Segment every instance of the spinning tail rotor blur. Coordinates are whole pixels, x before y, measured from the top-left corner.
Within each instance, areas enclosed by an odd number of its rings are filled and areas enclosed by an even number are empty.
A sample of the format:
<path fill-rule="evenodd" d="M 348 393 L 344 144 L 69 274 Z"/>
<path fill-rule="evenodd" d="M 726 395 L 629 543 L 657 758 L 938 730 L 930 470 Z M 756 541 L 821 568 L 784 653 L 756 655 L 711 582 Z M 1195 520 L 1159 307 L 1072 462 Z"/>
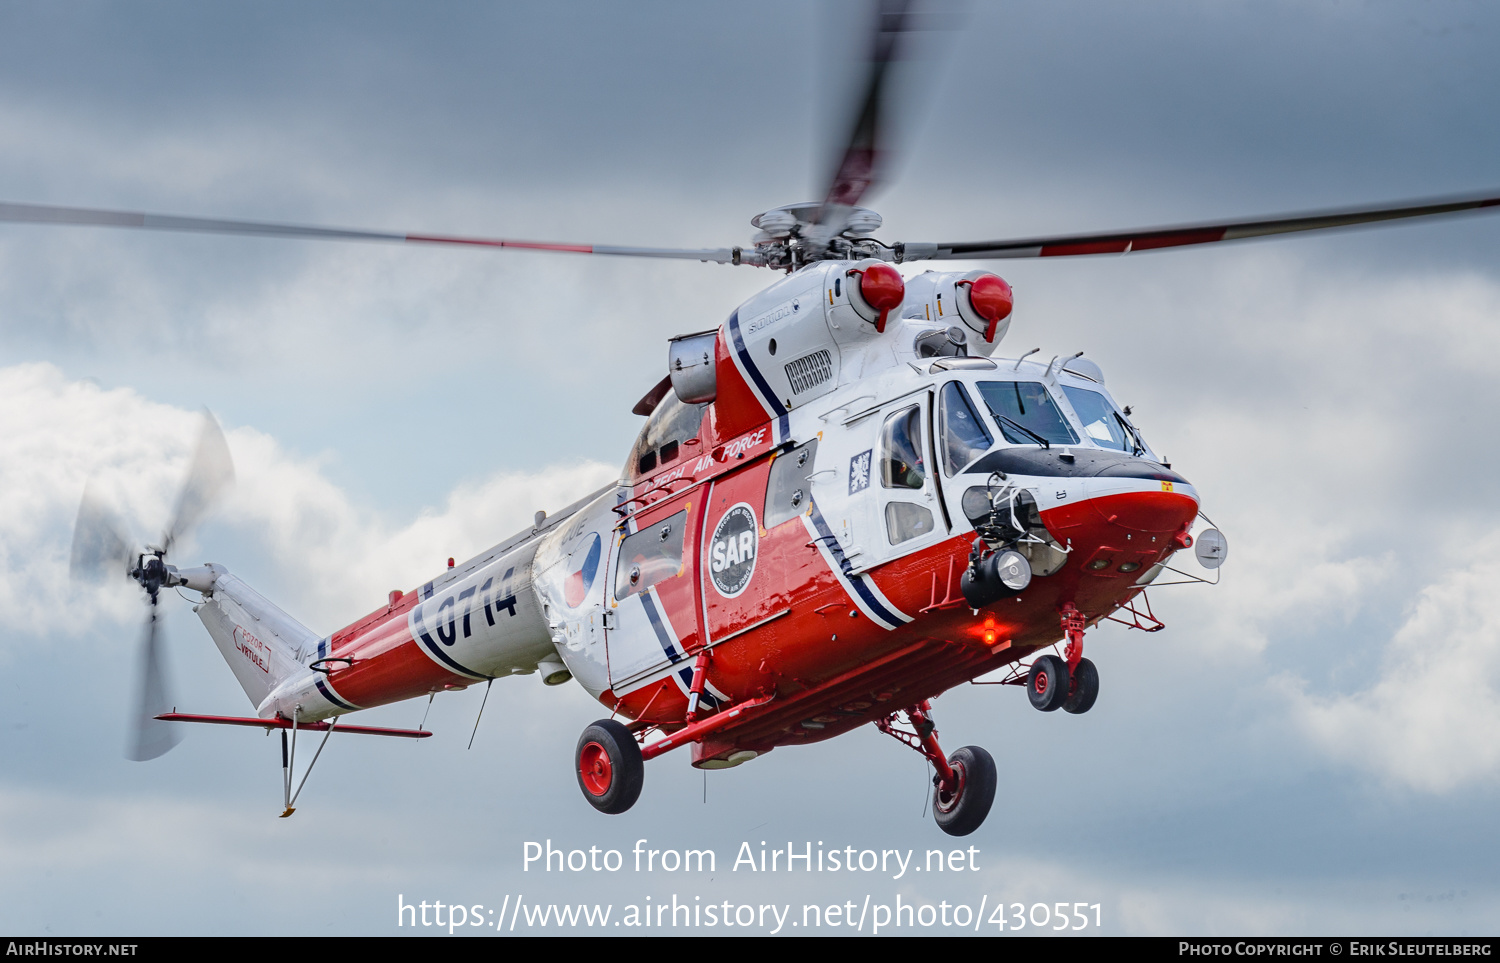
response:
<path fill-rule="evenodd" d="M 185 584 L 176 567 L 165 561 L 172 547 L 191 532 L 234 481 L 233 463 L 223 433 L 213 416 L 206 411 L 187 477 L 177 495 L 172 516 L 157 546 L 147 546 L 136 552 L 118 516 L 90 485 L 85 491 L 75 526 L 69 569 L 74 581 L 99 583 L 114 573 L 123 573 L 145 590 L 149 606 L 137 657 L 136 688 L 126 754 L 129 759 L 144 761 L 160 756 L 176 745 L 180 737 L 171 725 L 154 717 L 171 710 L 172 702 L 158 608 L 160 590 Z"/>

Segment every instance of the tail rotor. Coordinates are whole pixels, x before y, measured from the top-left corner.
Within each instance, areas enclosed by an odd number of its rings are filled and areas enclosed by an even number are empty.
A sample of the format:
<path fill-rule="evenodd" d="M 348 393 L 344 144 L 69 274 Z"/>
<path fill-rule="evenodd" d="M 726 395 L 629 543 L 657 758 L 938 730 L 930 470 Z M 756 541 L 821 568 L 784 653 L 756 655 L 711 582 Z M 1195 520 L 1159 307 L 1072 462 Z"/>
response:
<path fill-rule="evenodd" d="M 147 595 L 148 611 L 137 656 L 136 693 L 126 752 L 127 758 L 141 762 L 163 755 L 181 740 L 174 726 L 155 717 L 173 709 L 159 609 L 160 590 L 185 584 L 176 567 L 166 561 L 172 546 L 190 533 L 234 481 L 234 471 L 227 443 L 216 420 L 206 410 L 190 468 L 176 499 L 172 517 L 162 537 L 161 547 L 149 546 L 135 553 L 117 515 L 90 487 L 85 490 L 75 527 L 70 560 L 70 575 L 77 581 L 98 583 L 113 572 L 121 572 L 141 586 Z"/>

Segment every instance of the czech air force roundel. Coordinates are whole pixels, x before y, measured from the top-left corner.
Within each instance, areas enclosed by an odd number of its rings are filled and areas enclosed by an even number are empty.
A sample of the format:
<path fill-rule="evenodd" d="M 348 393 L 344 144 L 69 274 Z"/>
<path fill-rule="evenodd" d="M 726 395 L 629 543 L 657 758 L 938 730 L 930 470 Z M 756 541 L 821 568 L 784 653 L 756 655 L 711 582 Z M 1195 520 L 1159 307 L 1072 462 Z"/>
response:
<path fill-rule="evenodd" d="M 726 598 L 736 597 L 746 589 L 754 572 L 758 547 L 758 525 L 753 509 L 747 504 L 741 503 L 732 507 L 722 516 L 714 532 L 709 551 L 709 564 L 711 579 L 717 591 Z"/>
<path fill-rule="evenodd" d="M 601 545 L 599 535 L 591 533 L 589 539 L 571 553 L 571 570 L 566 577 L 564 585 L 564 599 L 567 606 L 575 609 L 584 602 L 592 586 L 598 571 L 601 554 Z"/>

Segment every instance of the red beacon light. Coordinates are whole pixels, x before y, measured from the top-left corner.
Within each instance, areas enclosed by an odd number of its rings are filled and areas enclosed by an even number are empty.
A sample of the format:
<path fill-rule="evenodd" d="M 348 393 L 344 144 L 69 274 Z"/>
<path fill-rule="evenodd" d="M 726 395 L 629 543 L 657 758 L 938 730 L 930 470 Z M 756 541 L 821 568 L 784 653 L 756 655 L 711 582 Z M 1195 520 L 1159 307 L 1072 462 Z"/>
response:
<path fill-rule="evenodd" d="M 1010 315 L 1013 309 L 1014 297 L 1012 288 L 1005 280 L 994 274 L 984 273 L 971 279 L 960 279 L 955 286 L 961 288 L 967 286 L 969 307 L 987 324 L 984 334 L 987 343 L 993 343 L 998 324 Z"/>
<path fill-rule="evenodd" d="M 848 277 L 859 277 L 857 288 L 859 298 L 879 315 L 875 321 L 876 331 L 883 334 L 889 312 L 899 307 L 904 300 L 905 290 L 904 282 L 897 270 L 889 264 L 875 263 L 848 270 Z"/>

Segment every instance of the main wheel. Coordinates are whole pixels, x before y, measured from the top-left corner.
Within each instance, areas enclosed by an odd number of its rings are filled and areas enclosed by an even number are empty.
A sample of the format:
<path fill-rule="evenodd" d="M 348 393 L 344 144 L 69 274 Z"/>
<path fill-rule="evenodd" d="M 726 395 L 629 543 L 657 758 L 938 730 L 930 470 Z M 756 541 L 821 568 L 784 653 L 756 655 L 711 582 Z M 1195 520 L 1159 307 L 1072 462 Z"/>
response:
<path fill-rule="evenodd" d="M 601 720 L 587 727 L 581 735 L 575 754 L 576 768 L 579 785 L 589 803 L 601 812 L 616 814 L 625 812 L 636 802 L 642 790 L 644 777 L 644 762 L 639 745 L 624 724 L 611 720 Z"/>
<path fill-rule="evenodd" d="M 1042 711 L 1053 711 L 1061 707 L 1068 698 L 1070 689 L 1069 671 L 1065 661 L 1053 655 L 1044 655 L 1033 662 L 1027 682 L 1028 697 L 1034 707 Z"/>
<path fill-rule="evenodd" d="M 958 791 L 954 794 L 945 793 L 941 788 L 934 788 L 933 808 L 936 824 L 946 833 L 953 836 L 965 836 L 977 830 L 985 819 L 993 803 L 997 784 L 996 766 L 992 757 L 985 749 L 974 746 L 966 746 L 955 751 L 949 758 L 949 765 L 959 777 Z"/>
<path fill-rule="evenodd" d="M 1072 674 L 1072 692 L 1062 706 L 1067 713 L 1079 714 L 1089 711 L 1097 698 L 1099 687 L 1099 676 L 1095 666 L 1088 658 L 1082 658 Z"/>

